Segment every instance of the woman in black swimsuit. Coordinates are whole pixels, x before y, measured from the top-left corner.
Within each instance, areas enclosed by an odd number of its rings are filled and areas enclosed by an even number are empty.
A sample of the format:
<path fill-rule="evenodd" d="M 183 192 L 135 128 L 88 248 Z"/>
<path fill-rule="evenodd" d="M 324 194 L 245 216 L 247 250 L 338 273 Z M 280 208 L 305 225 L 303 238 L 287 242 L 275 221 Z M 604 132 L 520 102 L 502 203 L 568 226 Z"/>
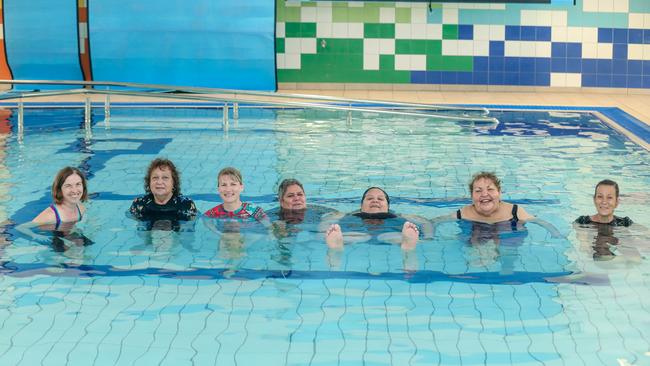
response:
<path fill-rule="evenodd" d="M 597 213 L 590 216 L 587 215 L 578 217 L 574 222 L 581 225 L 600 224 L 614 226 L 629 226 L 632 224 L 632 220 L 628 217 L 619 217 L 614 215 L 614 211 L 618 207 L 619 201 L 619 187 L 617 183 L 611 180 L 607 179 L 601 181 L 596 185 L 593 200 Z"/>

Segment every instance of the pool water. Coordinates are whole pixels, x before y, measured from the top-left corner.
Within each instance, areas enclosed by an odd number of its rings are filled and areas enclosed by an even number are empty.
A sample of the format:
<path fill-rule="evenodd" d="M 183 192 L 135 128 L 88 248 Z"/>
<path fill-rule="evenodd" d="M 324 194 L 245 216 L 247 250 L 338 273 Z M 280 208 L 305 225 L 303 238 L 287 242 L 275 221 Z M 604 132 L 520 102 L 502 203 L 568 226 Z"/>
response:
<path fill-rule="evenodd" d="M 0 252 L 0 365 L 259 365 L 396 365 L 650 365 L 649 216 L 650 154 L 589 113 L 573 111 L 491 111 L 500 123 L 455 121 L 365 113 L 328 112 L 312 110 L 245 108 L 224 127 L 220 109 L 179 107 L 170 108 L 114 107 L 109 121 L 95 108 L 92 131 L 83 130 L 83 110 L 74 108 L 25 109 L 25 136 L 16 138 L 16 110 L 3 110 L 5 132 L 0 138 L 0 216 L 4 216 Z M 241 236 L 214 233 L 201 218 L 180 231 L 148 230 L 125 214 L 133 198 L 143 193 L 143 178 L 148 163 L 157 156 L 171 158 L 181 172 L 182 192 L 194 199 L 201 212 L 217 204 L 216 173 L 225 166 L 236 166 L 244 176 L 243 198 L 271 211 L 277 206 L 276 189 L 282 178 L 298 178 L 304 185 L 310 204 L 343 212 L 358 210 L 360 195 L 370 186 L 384 187 L 391 196 L 391 207 L 395 212 L 431 218 L 449 214 L 469 202 L 468 181 L 479 170 L 495 171 L 502 180 L 503 197 L 556 227 L 560 237 L 531 222 L 524 229 L 499 231 L 452 220 L 437 225 L 434 237 L 421 240 L 414 252 L 404 252 L 374 236 L 369 241 L 347 245 L 343 252 L 327 251 L 316 214 L 277 237 L 257 224 L 244 224 Z M 93 244 L 61 250 L 31 241 L 14 230 L 15 224 L 28 221 L 50 203 L 50 184 L 57 171 L 68 164 L 87 172 L 91 200 L 79 229 Z M 594 211 L 591 197 L 595 183 L 605 178 L 618 180 L 623 200 L 616 214 L 631 217 L 637 224 L 607 232 L 572 226 L 574 218 Z"/>

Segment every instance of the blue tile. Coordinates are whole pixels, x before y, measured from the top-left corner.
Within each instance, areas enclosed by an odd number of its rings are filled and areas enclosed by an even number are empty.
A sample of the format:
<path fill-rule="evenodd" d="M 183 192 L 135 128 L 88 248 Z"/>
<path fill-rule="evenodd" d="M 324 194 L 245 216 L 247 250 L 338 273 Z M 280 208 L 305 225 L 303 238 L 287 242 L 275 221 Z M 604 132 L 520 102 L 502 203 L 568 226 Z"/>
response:
<path fill-rule="evenodd" d="M 650 61 L 642 61 L 643 67 L 642 74 L 645 75 L 650 75 Z"/>
<path fill-rule="evenodd" d="M 582 71 L 582 59 L 578 58 L 567 58 L 566 61 L 566 72 L 571 73 L 581 73 Z"/>
<path fill-rule="evenodd" d="M 503 85 L 504 81 L 504 73 L 502 72 L 493 72 L 489 73 L 489 84 L 492 85 Z"/>
<path fill-rule="evenodd" d="M 643 66 L 642 61 L 638 60 L 628 60 L 627 71 L 628 74 L 635 75 L 642 75 L 643 73 Z"/>
<path fill-rule="evenodd" d="M 536 85 L 535 80 L 535 74 L 531 72 L 530 73 L 526 72 L 527 73 L 521 73 L 520 76 L 520 85 L 523 85 L 532 86 Z"/>
<path fill-rule="evenodd" d="M 474 84 L 483 85 L 487 85 L 488 83 L 488 73 L 486 72 L 474 72 L 473 75 L 473 82 Z"/>
<path fill-rule="evenodd" d="M 644 76 L 643 79 L 643 88 L 650 88 L 650 76 Z"/>
<path fill-rule="evenodd" d="M 538 73 L 546 73 L 550 72 L 551 63 L 551 59 L 549 58 L 536 58 L 535 61 L 535 72 Z"/>
<path fill-rule="evenodd" d="M 535 71 L 535 58 L 526 57 L 522 57 L 521 59 L 520 57 L 520 71 L 523 73 L 534 73 Z"/>
<path fill-rule="evenodd" d="M 642 88 L 643 86 L 643 78 L 637 75 L 628 75 L 627 78 L 627 87 L 630 88 Z"/>
<path fill-rule="evenodd" d="M 610 74 L 597 74 L 597 86 L 600 87 L 611 87 L 612 85 L 612 75 Z"/>
<path fill-rule="evenodd" d="M 532 26 L 521 26 L 520 29 L 520 39 L 524 41 L 534 41 L 536 38 L 536 27 Z"/>
<path fill-rule="evenodd" d="M 551 61 L 551 72 L 557 72 L 562 73 L 566 72 L 566 58 L 552 58 Z"/>
<path fill-rule="evenodd" d="M 424 71 L 411 71 L 411 83 L 418 84 L 426 84 L 426 72 Z"/>
<path fill-rule="evenodd" d="M 473 64 L 474 66 L 473 70 L 476 72 L 487 71 L 488 69 L 489 64 L 488 57 L 480 56 L 475 56 L 473 60 Z"/>
<path fill-rule="evenodd" d="M 519 72 L 519 58 L 517 57 L 507 57 L 505 58 L 504 71 L 507 72 Z"/>
<path fill-rule="evenodd" d="M 603 59 L 599 59 L 598 61 L 597 59 L 597 74 L 612 74 L 612 60 Z"/>
<path fill-rule="evenodd" d="M 566 56 L 570 58 L 578 58 L 582 57 L 582 44 L 580 43 L 567 43 L 567 45 Z"/>
<path fill-rule="evenodd" d="M 504 70 L 504 64 L 505 62 L 503 57 L 490 57 L 489 62 L 489 71 L 492 72 L 503 72 Z"/>
<path fill-rule="evenodd" d="M 611 86 L 613 87 L 622 88 L 626 88 L 627 86 L 627 77 L 624 75 L 614 75 L 612 78 L 612 82 Z"/>
<path fill-rule="evenodd" d="M 470 40 L 473 39 L 473 25 L 459 24 L 458 27 L 458 39 L 466 40 Z"/>
<path fill-rule="evenodd" d="M 535 85 L 538 86 L 550 86 L 550 73 L 535 73 Z"/>
<path fill-rule="evenodd" d="M 628 32 L 628 43 L 641 44 L 643 43 L 643 30 L 641 29 L 629 29 Z"/>
<path fill-rule="evenodd" d="M 650 44 L 650 29 L 644 29 L 643 32 L 643 44 Z"/>
<path fill-rule="evenodd" d="M 558 58 L 563 57 L 561 58 L 567 57 L 567 44 L 563 42 L 552 42 L 552 53 L 551 57 Z"/>
<path fill-rule="evenodd" d="M 507 85 L 519 85 L 519 72 L 506 72 L 504 78 L 504 84 Z"/>
<path fill-rule="evenodd" d="M 598 42 L 601 43 L 612 43 L 613 39 L 613 29 L 611 28 L 599 28 L 598 31 Z"/>
<path fill-rule="evenodd" d="M 628 55 L 628 45 L 626 44 L 614 44 L 613 47 L 613 59 L 627 59 Z"/>
<path fill-rule="evenodd" d="M 521 27 L 519 26 L 512 26 L 506 25 L 505 30 L 505 39 L 508 40 L 520 40 L 521 37 L 520 33 Z"/>
<path fill-rule="evenodd" d="M 598 86 L 597 83 L 597 78 L 596 74 L 584 74 L 583 72 L 581 83 L 582 87 L 594 87 Z"/>
<path fill-rule="evenodd" d="M 441 72 L 439 71 L 428 71 L 426 76 L 427 78 L 427 83 L 432 84 L 440 84 L 441 82 Z"/>
<path fill-rule="evenodd" d="M 472 72 L 458 72 L 457 75 L 457 80 L 458 84 L 473 84 L 473 77 Z"/>
<path fill-rule="evenodd" d="M 582 73 L 594 74 L 596 73 L 598 68 L 598 64 L 596 59 L 582 59 Z"/>
<path fill-rule="evenodd" d="M 551 27 L 543 27 L 541 26 L 536 28 L 536 40 L 539 41 L 551 41 Z"/>
<path fill-rule="evenodd" d="M 490 41 L 490 46 L 489 55 L 492 56 L 504 56 L 504 41 Z"/>
<path fill-rule="evenodd" d="M 441 83 L 444 84 L 457 84 L 457 72 L 456 72 L 445 71 L 441 72 Z"/>
<path fill-rule="evenodd" d="M 628 43 L 628 30 L 626 29 L 617 28 L 613 30 L 613 43 L 624 44 Z"/>

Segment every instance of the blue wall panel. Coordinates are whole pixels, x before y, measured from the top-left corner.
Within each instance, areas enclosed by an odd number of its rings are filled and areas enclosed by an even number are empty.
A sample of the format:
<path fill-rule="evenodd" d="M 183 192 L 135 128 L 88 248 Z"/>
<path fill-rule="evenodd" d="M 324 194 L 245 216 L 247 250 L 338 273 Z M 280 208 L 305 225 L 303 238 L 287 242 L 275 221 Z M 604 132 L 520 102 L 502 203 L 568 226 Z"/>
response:
<path fill-rule="evenodd" d="M 66 0 L 4 0 L 4 20 L 6 51 L 8 63 L 12 70 L 14 79 L 77 80 L 83 80 L 79 59 L 77 24 L 77 2 Z M 16 85 L 16 89 L 51 88 L 71 88 L 71 86 L 61 87 L 50 87 L 23 85 Z"/>
<path fill-rule="evenodd" d="M 89 5 L 90 46 L 94 80 L 102 81 L 116 81 L 239 89 L 276 90 L 275 67 L 275 2 L 267 0 L 249 0 L 242 2 L 223 0 L 195 0 L 189 1 L 167 0 L 92 0 Z"/>

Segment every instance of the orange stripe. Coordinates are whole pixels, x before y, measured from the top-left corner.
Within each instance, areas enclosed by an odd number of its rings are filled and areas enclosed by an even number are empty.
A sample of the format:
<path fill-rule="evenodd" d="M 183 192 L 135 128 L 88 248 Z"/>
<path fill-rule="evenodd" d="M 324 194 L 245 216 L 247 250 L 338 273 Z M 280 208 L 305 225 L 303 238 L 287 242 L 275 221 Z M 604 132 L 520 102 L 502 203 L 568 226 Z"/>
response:
<path fill-rule="evenodd" d="M 4 39 L 0 39 L 0 79 L 6 80 L 10 80 L 13 79 L 7 62 L 5 50 L 5 46 Z"/>

